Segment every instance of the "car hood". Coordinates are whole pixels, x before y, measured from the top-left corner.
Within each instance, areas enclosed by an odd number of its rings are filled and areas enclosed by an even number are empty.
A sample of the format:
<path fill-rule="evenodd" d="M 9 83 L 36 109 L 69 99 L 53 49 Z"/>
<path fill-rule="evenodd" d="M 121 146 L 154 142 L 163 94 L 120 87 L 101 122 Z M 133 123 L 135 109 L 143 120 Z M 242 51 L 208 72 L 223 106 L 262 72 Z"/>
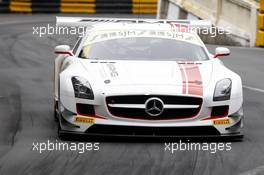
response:
<path fill-rule="evenodd" d="M 103 83 L 115 86 L 118 85 L 131 85 L 135 86 L 140 85 L 164 85 L 181 86 L 185 83 L 196 85 L 200 85 L 202 84 L 204 88 L 209 84 L 211 77 L 213 64 L 209 61 L 195 62 L 187 62 L 165 61 L 119 61 L 121 60 L 101 61 L 103 60 L 97 61 L 86 60 L 82 59 L 84 60 L 80 60 L 81 63 L 95 81 L 99 81 Z"/>

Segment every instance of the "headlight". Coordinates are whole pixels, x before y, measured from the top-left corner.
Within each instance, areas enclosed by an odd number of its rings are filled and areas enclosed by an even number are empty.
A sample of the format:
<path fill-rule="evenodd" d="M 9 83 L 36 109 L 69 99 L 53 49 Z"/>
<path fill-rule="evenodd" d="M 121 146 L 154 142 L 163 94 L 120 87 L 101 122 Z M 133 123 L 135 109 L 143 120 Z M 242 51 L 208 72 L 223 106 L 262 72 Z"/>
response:
<path fill-rule="evenodd" d="M 223 79 L 219 81 L 218 81 L 215 88 L 214 94 L 213 101 L 220 101 L 229 100 L 230 98 L 231 93 L 232 83 L 230 79 Z"/>
<path fill-rule="evenodd" d="M 92 100 L 94 99 L 94 95 L 91 87 L 89 83 L 86 79 L 79 77 L 76 76 L 71 78 L 74 90 L 75 96 L 77 98 L 91 99 Z"/>

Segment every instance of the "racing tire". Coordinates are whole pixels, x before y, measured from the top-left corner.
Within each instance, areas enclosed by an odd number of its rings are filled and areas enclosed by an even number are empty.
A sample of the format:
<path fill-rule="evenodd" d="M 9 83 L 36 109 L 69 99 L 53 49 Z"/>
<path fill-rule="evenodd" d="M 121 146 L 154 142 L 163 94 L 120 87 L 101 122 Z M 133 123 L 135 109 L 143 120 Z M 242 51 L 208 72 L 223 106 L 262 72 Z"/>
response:
<path fill-rule="evenodd" d="M 53 116 L 56 122 L 57 121 L 58 123 L 58 101 L 54 100 L 54 107 L 53 112 Z"/>

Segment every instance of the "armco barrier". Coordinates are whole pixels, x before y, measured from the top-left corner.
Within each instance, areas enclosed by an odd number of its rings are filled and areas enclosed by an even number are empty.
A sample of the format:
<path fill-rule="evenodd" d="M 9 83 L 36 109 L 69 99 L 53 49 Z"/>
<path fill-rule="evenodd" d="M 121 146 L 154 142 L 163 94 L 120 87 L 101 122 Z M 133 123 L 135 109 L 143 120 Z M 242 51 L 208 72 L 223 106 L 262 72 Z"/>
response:
<path fill-rule="evenodd" d="M 0 2 L 0 12 L 20 12 L 29 13 L 27 12 L 36 13 L 93 13 L 129 13 L 140 14 L 138 13 L 147 14 L 156 14 L 157 10 L 157 0 L 54 0 L 50 1 L 42 0 L 14 0 Z"/>
<path fill-rule="evenodd" d="M 263 48 L 264 44 L 264 0 L 260 0 L 260 7 L 258 17 L 258 28 L 256 40 L 256 45 L 258 46 L 262 46 Z"/>

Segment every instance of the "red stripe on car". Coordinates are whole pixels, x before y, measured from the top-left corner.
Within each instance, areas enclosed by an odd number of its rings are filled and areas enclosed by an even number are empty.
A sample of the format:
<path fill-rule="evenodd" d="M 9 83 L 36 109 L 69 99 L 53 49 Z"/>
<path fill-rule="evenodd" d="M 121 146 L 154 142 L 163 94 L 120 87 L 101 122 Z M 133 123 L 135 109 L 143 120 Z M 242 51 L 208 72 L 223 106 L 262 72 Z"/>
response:
<path fill-rule="evenodd" d="M 182 94 L 186 94 L 187 93 L 186 88 L 186 74 L 185 76 L 186 72 L 185 74 L 185 69 L 183 65 L 181 64 L 179 64 L 180 69 L 182 78 Z"/>
<path fill-rule="evenodd" d="M 181 64 L 184 69 L 185 70 L 180 72 L 186 72 L 187 77 L 185 77 L 185 81 L 183 81 L 183 86 L 184 88 L 187 83 L 187 90 L 186 94 L 193 95 L 203 96 L 203 84 L 201 74 L 198 65 L 194 63 L 188 62 L 184 63 L 186 64 Z"/>

